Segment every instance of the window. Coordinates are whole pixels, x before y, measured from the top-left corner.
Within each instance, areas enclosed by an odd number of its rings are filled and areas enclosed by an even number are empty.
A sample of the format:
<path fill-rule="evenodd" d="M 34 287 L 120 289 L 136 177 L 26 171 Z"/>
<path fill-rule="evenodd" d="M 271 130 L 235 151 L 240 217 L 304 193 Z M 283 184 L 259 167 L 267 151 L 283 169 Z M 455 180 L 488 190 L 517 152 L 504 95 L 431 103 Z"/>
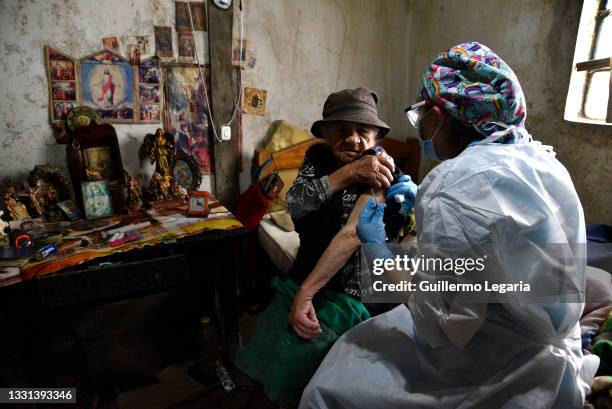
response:
<path fill-rule="evenodd" d="M 610 72 L 612 68 L 612 0 L 585 0 L 583 7 L 574 57 L 574 65 L 566 105 L 565 116 L 566 120 L 608 124 L 612 124 L 612 98 L 610 98 L 612 83 Z"/>

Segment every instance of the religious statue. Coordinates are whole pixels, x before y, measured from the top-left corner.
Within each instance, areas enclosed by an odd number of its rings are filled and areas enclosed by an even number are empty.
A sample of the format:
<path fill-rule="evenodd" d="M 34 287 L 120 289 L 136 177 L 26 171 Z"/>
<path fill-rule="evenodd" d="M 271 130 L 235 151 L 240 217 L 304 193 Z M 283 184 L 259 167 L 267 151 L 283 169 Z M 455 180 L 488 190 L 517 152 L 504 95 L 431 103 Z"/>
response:
<path fill-rule="evenodd" d="M 18 200 L 16 196 L 14 186 L 8 186 L 4 194 L 4 199 L 6 207 L 8 210 L 10 215 L 13 220 L 23 220 L 32 219 L 25 205 Z"/>
<path fill-rule="evenodd" d="M 164 199 L 168 199 L 172 197 L 173 196 L 172 185 L 172 177 L 169 175 L 163 175 L 162 178 L 161 187 L 162 195 Z"/>
<path fill-rule="evenodd" d="M 39 189 L 31 186 L 27 188 L 27 192 L 30 202 L 30 206 L 35 212 L 37 217 L 43 216 L 44 212 L 44 207 L 42 202 L 40 198 L 38 198 L 37 193 Z"/>
<path fill-rule="evenodd" d="M 146 135 L 145 140 L 145 149 L 152 163 L 156 162 L 156 172 L 163 176 L 170 175 L 170 165 L 174 155 L 174 149 L 175 147 L 173 137 L 169 134 L 164 133 L 161 129 L 157 129 L 154 135 L 150 134 Z"/>
<path fill-rule="evenodd" d="M 188 196 L 188 192 L 186 188 L 175 182 L 173 182 L 172 185 L 172 192 L 174 197 L 180 198 L 184 198 Z"/>
<path fill-rule="evenodd" d="M 137 177 L 135 176 L 130 176 L 128 184 L 128 192 L 127 205 L 131 210 L 135 210 L 139 209 L 142 205 Z"/>

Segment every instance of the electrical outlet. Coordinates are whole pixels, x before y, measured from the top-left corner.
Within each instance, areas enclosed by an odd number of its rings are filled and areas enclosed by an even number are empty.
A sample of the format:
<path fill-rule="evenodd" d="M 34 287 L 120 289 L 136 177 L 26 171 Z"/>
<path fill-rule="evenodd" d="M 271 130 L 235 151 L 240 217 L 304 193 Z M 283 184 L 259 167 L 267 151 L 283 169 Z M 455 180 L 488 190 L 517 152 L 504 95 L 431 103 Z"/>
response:
<path fill-rule="evenodd" d="M 226 126 L 221 126 L 220 130 L 221 140 L 225 141 L 229 141 L 231 138 L 231 130 L 230 126 Z"/>

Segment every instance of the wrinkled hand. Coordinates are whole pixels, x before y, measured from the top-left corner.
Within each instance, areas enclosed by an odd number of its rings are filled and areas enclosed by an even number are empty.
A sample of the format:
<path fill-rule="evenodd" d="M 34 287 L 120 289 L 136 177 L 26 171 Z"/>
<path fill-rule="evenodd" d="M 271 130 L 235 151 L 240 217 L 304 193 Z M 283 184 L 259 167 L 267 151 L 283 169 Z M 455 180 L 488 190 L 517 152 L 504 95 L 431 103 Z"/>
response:
<path fill-rule="evenodd" d="M 314 307 L 310 298 L 305 296 L 302 291 L 298 291 L 293 302 L 292 308 L 289 314 L 288 319 L 298 336 L 307 339 L 312 339 L 321 335 L 322 333 L 321 327 L 316 315 Z"/>
<path fill-rule="evenodd" d="M 375 189 L 388 188 L 393 180 L 392 172 L 395 170 L 395 166 L 391 157 L 384 155 L 366 155 L 348 165 L 353 176 L 358 183 L 366 183 Z"/>
<path fill-rule="evenodd" d="M 360 213 L 356 230 L 358 236 L 362 243 L 385 243 L 386 239 L 386 234 L 383 219 L 386 204 L 377 204 L 376 200 L 372 197 L 366 204 Z"/>
<path fill-rule="evenodd" d="M 399 195 L 403 196 L 403 200 L 398 201 L 403 205 L 401 206 L 409 209 L 414 207 L 417 191 L 417 186 L 411 179 L 410 175 L 402 175 L 395 184 L 390 187 L 385 194 L 385 198 L 391 200 L 395 200 L 395 196 Z"/>

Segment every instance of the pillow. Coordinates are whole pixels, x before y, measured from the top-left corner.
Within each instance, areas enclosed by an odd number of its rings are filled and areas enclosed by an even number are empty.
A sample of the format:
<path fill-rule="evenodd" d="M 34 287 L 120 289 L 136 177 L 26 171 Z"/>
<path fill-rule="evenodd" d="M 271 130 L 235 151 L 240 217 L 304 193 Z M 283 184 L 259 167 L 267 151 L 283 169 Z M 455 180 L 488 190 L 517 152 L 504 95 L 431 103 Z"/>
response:
<path fill-rule="evenodd" d="M 285 211 L 277 212 L 270 214 L 272 221 L 279 227 L 285 231 L 290 232 L 295 231 L 295 228 L 289 213 Z"/>

